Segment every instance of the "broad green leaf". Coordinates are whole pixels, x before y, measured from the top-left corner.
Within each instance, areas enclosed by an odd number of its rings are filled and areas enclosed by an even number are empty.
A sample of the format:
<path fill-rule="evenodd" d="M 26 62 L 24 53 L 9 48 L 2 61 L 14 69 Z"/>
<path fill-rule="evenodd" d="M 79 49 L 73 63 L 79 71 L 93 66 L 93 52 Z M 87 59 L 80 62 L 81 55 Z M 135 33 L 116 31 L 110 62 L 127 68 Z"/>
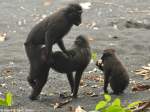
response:
<path fill-rule="evenodd" d="M 106 112 L 125 112 L 125 109 L 119 106 L 115 105 L 112 105 L 108 107 L 105 111 Z"/>
<path fill-rule="evenodd" d="M 111 96 L 107 94 L 104 95 L 106 102 L 110 102 L 111 100 Z"/>
<path fill-rule="evenodd" d="M 0 101 L 4 101 L 4 99 L 2 98 L 0 98 Z"/>
<path fill-rule="evenodd" d="M 11 106 L 12 104 L 12 95 L 10 92 L 6 93 L 5 98 L 5 99 L 0 98 L 0 106 Z"/>
<path fill-rule="evenodd" d="M 97 57 L 97 53 L 96 52 L 92 52 L 92 59 L 95 61 Z"/>
<path fill-rule="evenodd" d="M 105 101 L 100 101 L 96 106 L 95 110 L 99 110 L 103 108 L 107 105 L 107 102 Z"/>
<path fill-rule="evenodd" d="M 0 106 L 5 106 L 6 104 L 4 99 L 0 98 Z"/>
<path fill-rule="evenodd" d="M 112 106 L 121 106 L 121 103 L 119 98 L 117 98 L 112 102 Z"/>
<path fill-rule="evenodd" d="M 139 104 L 143 102 L 141 101 L 137 101 L 135 102 L 134 102 L 128 105 L 127 108 L 132 108 L 139 105 Z"/>
<path fill-rule="evenodd" d="M 12 93 L 8 92 L 7 94 L 6 92 L 6 102 L 7 106 L 11 106 L 12 104 Z"/>

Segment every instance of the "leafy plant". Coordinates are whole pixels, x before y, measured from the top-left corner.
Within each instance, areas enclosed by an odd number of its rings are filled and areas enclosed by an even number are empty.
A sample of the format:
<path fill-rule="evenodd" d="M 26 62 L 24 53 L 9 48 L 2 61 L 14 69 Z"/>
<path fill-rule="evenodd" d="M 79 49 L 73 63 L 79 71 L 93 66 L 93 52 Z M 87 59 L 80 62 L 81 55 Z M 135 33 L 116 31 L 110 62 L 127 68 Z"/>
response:
<path fill-rule="evenodd" d="M 1 98 L 0 99 L 0 106 L 11 106 L 12 104 L 12 93 L 11 92 L 7 92 L 5 95 L 5 99 Z"/>
<path fill-rule="evenodd" d="M 96 52 L 92 52 L 92 59 L 95 61 L 97 57 L 97 53 Z"/>
<path fill-rule="evenodd" d="M 143 102 L 141 101 L 138 101 L 134 102 L 128 105 L 127 108 L 131 109 L 132 108 L 133 108 Z"/>
<path fill-rule="evenodd" d="M 126 107 L 123 107 L 119 98 L 116 98 L 113 102 L 109 102 L 111 101 L 111 96 L 106 94 L 104 96 L 105 100 L 103 101 L 98 102 L 95 108 L 95 111 L 91 111 L 94 112 L 98 112 L 100 110 L 102 112 L 132 112 L 132 108 L 133 108 L 141 103 L 141 101 L 137 101 L 130 104 Z"/>

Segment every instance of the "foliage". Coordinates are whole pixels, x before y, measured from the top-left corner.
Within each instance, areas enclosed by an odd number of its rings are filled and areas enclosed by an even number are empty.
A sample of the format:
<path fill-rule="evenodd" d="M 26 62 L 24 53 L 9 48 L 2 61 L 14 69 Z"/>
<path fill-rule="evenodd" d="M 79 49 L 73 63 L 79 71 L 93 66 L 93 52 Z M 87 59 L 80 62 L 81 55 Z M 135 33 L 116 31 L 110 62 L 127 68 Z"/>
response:
<path fill-rule="evenodd" d="M 11 92 L 7 92 L 5 95 L 5 99 L 1 98 L 0 99 L 0 106 L 11 106 L 12 104 L 12 93 Z"/>
<path fill-rule="evenodd" d="M 94 112 L 99 112 L 97 111 L 104 112 L 132 112 L 132 108 L 140 104 L 141 102 L 142 101 L 137 101 L 130 104 L 126 107 L 123 107 L 119 98 L 117 98 L 113 101 L 111 103 L 111 96 L 106 94 L 104 96 L 105 100 L 103 101 L 98 102 L 95 108 L 95 111 L 91 111 Z"/>
<path fill-rule="evenodd" d="M 92 59 L 95 61 L 97 57 L 97 53 L 96 52 L 92 52 Z"/>

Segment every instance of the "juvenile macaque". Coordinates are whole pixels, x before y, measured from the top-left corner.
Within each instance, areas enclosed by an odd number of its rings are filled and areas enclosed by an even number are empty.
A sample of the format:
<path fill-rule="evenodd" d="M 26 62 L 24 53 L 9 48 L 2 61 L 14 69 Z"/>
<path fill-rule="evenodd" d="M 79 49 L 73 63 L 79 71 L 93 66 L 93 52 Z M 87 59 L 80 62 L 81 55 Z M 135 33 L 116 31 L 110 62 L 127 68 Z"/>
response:
<path fill-rule="evenodd" d="M 129 83 L 129 76 L 125 68 L 122 64 L 117 57 L 115 53 L 115 50 L 113 49 L 106 49 L 106 51 L 105 49 L 101 58 L 102 62 L 97 61 L 96 64 L 98 68 L 104 72 L 104 92 L 107 93 L 108 93 L 107 89 L 109 82 L 110 84 L 111 89 L 112 87 L 113 93 L 119 95 L 117 94 L 123 93 L 123 92 L 127 87 Z"/>

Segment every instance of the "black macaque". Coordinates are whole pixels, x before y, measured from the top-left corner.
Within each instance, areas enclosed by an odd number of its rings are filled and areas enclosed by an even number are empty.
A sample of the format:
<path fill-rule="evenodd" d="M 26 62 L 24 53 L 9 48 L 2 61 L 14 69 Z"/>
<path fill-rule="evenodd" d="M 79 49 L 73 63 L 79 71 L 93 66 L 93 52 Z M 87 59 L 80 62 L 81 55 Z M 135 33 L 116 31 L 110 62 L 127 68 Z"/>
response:
<path fill-rule="evenodd" d="M 83 72 L 89 63 L 91 59 L 91 51 L 88 40 L 85 36 L 81 35 L 79 35 L 76 39 L 74 43 L 73 48 L 67 51 L 70 56 L 69 58 L 62 52 L 60 52 L 58 51 L 52 54 L 52 59 L 53 57 L 54 63 L 50 67 L 58 72 L 62 73 L 66 73 L 67 75 L 68 80 L 71 88 L 71 92 L 73 93 L 73 97 L 76 98 L 78 93 L 79 85 L 82 75 Z M 73 77 L 73 72 L 75 72 L 75 77 Z"/>
<path fill-rule="evenodd" d="M 86 37 L 82 35 L 79 35 L 76 39 L 73 45 L 73 48 L 67 51 L 69 55 L 69 57 L 64 53 L 59 51 L 52 53 L 51 58 L 54 60 L 52 64 L 43 63 L 42 59 L 39 59 L 39 62 L 35 61 L 36 65 L 34 66 L 35 68 L 30 69 L 30 72 L 32 72 L 28 77 L 28 81 L 32 88 L 33 89 L 30 98 L 31 100 L 35 100 L 37 98 L 41 91 L 47 80 L 49 69 L 51 68 L 61 73 L 66 73 L 71 89 L 72 94 L 73 92 L 73 97 L 77 97 L 78 90 L 81 77 L 83 72 L 89 63 L 91 59 L 91 50 L 89 44 L 89 43 Z M 46 52 L 46 47 L 42 46 L 44 47 L 41 46 L 41 51 L 38 47 L 39 52 L 40 53 L 36 55 L 47 55 Z M 73 72 L 75 72 L 75 76 L 73 76 Z M 35 72 L 37 73 L 34 73 Z"/>
<path fill-rule="evenodd" d="M 46 55 L 42 57 L 43 61 L 48 62 L 52 62 L 52 60 L 50 57 L 50 56 L 52 52 L 52 47 L 56 42 L 60 48 L 63 52 L 67 54 L 67 52 L 62 39 L 70 30 L 73 25 L 77 25 L 76 26 L 80 25 L 81 21 L 82 7 L 78 4 L 73 3 L 75 4 L 70 4 L 65 8 L 62 9 L 58 11 L 46 18 L 42 21 L 33 27 L 29 34 L 27 39 L 25 43 L 26 51 L 27 55 L 30 59 L 28 60 L 31 60 L 36 57 L 38 56 L 36 55 L 35 55 L 38 51 L 38 46 L 43 44 L 46 45 L 46 49 L 47 55 Z M 29 51 L 32 51 L 32 53 L 30 52 L 29 54 Z M 33 62 L 31 61 L 30 61 L 31 63 Z"/>
<path fill-rule="evenodd" d="M 41 44 L 41 47 L 40 45 L 38 46 L 32 46 L 32 50 L 30 47 L 31 46 L 26 46 L 26 51 L 29 58 L 30 65 L 30 69 L 29 76 L 28 75 L 27 79 L 29 83 L 32 88 L 32 92 L 30 96 L 28 97 L 32 100 L 36 100 L 38 95 L 39 95 L 42 89 L 46 82 L 48 77 L 49 71 L 50 68 L 48 63 L 43 61 L 42 57 L 44 56 L 48 54 L 46 54 L 44 55 L 45 51 L 46 52 L 44 47 L 44 50 Z M 33 51 L 34 50 L 36 51 Z M 32 54 L 33 53 L 35 54 Z"/>
<path fill-rule="evenodd" d="M 30 63 L 30 71 L 29 75 L 27 79 L 29 83 L 32 87 L 33 89 L 32 93 L 30 97 L 32 100 L 36 99 L 45 83 L 46 82 L 49 70 L 49 64 L 53 62 L 51 56 L 52 52 L 52 48 L 53 44 L 57 43 L 61 50 L 66 54 L 68 54 L 64 46 L 64 44 L 62 40 L 65 34 L 66 35 L 74 24 L 78 26 L 81 22 L 81 19 L 82 9 L 80 5 L 76 4 L 71 4 L 64 8 L 62 9 L 57 12 L 46 18 L 34 27 L 33 28 L 29 34 L 25 43 L 24 42 L 25 48 L 25 50 Z M 47 46 L 43 48 L 42 47 L 43 45 Z"/>
<path fill-rule="evenodd" d="M 113 93 L 114 94 L 118 95 L 122 93 L 123 93 L 123 92 L 127 87 L 129 83 L 129 76 L 125 68 L 122 64 L 117 57 L 115 53 L 115 50 L 113 49 L 106 49 L 106 51 L 105 49 L 101 58 L 102 62 L 97 61 L 96 64 L 100 70 L 102 70 L 104 73 L 104 92 L 107 93 L 108 93 L 107 89 L 109 82 L 110 84 L 111 89 L 112 87 Z"/>

